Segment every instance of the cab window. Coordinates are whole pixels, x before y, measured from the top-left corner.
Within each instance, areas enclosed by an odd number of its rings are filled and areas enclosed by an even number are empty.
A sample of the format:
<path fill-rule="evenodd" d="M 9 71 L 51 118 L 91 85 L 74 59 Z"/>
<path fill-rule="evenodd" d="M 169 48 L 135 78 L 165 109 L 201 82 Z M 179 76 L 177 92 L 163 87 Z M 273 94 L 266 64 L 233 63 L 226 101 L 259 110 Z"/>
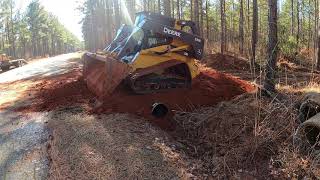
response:
<path fill-rule="evenodd" d="M 188 33 L 193 34 L 193 31 L 191 27 L 189 26 L 184 26 L 180 29 L 183 31 Z"/>
<path fill-rule="evenodd" d="M 147 49 L 163 45 L 167 45 L 171 43 L 172 42 L 172 38 L 168 37 L 166 37 L 160 34 L 154 33 L 151 31 L 148 34 L 148 35 L 146 39 L 145 49 Z"/>

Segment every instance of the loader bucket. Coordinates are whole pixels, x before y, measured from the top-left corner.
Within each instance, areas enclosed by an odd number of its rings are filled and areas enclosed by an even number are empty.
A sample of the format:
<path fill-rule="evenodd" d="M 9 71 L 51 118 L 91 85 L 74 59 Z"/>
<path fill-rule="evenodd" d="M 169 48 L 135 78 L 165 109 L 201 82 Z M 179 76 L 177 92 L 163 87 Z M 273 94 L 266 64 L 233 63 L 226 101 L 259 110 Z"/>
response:
<path fill-rule="evenodd" d="M 101 100 L 106 97 L 111 95 L 111 94 L 115 89 L 122 81 L 124 79 L 128 76 L 130 69 L 128 65 L 109 55 L 101 55 L 90 53 L 85 53 L 83 56 L 84 63 L 83 76 L 89 90 L 92 92 Z"/>

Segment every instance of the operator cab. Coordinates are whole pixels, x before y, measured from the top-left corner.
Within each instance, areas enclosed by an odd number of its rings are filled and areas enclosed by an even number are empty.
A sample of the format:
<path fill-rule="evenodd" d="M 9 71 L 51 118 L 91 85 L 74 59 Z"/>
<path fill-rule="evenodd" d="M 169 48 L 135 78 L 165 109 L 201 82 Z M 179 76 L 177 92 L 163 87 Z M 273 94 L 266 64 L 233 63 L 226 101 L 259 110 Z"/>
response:
<path fill-rule="evenodd" d="M 112 51 L 117 53 L 117 57 L 122 61 L 126 63 L 130 63 L 134 61 L 139 54 L 141 50 L 148 49 L 165 45 L 170 45 L 167 50 L 163 52 L 163 54 L 167 53 L 169 49 L 178 47 L 184 45 L 190 45 L 190 48 L 187 50 L 181 50 L 181 52 L 176 52 L 182 55 L 198 59 L 202 59 L 203 40 L 198 36 L 199 32 L 196 27 L 195 23 L 191 21 L 180 20 L 176 22 L 176 20 L 172 18 L 154 13 L 148 12 L 141 12 L 137 14 L 134 26 L 126 32 L 131 32 L 130 34 L 126 34 L 116 50 Z M 124 34 L 126 33 L 118 32 L 118 35 Z M 122 31 L 130 28 L 124 28 L 123 26 Z"/>
<path fill-rule="evenodd" d="M 138 54 L 142 49 L 147 49 L 163 45 L 169 44 L 171 43 L 173 39 L 160 34 L 155 32 L 151 29 L 150 30 L 142 29 L 143 24 L 149 21 L 164 25 L 171 27 L 175 27 L 175 19 L 165 16 L 154 13 L 148 12 L 141 12 L 136 14 L 136 18 L 132 32 L 128 38 L 125 40 L 127 40 L 124 45 L 121 49 L 118 54 L 118 58 L 122 59 L 124 62 L 128 63 L 133 61 Z"/>

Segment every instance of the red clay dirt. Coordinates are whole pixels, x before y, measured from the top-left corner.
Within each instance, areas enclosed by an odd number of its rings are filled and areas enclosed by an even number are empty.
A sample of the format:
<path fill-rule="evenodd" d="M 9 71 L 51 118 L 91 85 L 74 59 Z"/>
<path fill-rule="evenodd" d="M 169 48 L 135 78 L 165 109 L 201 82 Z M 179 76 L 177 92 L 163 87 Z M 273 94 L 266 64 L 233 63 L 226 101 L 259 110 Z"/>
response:
<path fill-rule="evenodd" d="M 93 106 L 95 99 L 94 95 L 88 90 L 82 77 L 82 69 L 75 69 L 71 72 L 66 74 L 53 77 L 43 80 L 34 87 L 35 91 L 32 106 L 22 107 L 15 110 L 20 111 L 49 111 L 61 106 L 69 106 L 79 104 L 85 107 L 87 111 L 94 114 L 105 113 L 128 113 L 152 119 L 151 112 L 151 107 L 153 103 L 160 102 L 166 104 L 172 112 L 177 111 L 191 111 L 202 106 L 207 106 L 214 105 L 222 101 L 226 101 L 246 92 L 251 92 L 256 88 L 249 83 L 238 79 L 232 76 L 208 68 L 203 70 L 197 78 L 193 82 L 191 89 L 174 90 L 161 93 L 141 95 L 134 94 L 121 84 L 111 96 L 105 99 L 103 104 L 97 108 L 93 108 Z M 160 126 L 165 128 L 169 124 L 160 120 L 154 122 L 159 122 Z"/>
<path fill-rule="evenodd" d="M 250 71 L 250 64 L 247 60 L 243 58 L 237 57 L 230 55 L 218 53 L 214 54 L 211 54 L 206 56 L 203 61 L 207 66 L 220 71 L 226 71 L 224 70 L 233 71 L 231 70 L 238 71 Z"/>
<path fill-rule="evenodd" d="M 18 108 L 16 111 L 23 112 L 35 112 L 50 111 L 55 109 L 61 106 L 71 106 L 77 104 L 85 105 L 89 104 L 90 99 L 95 97 L 90 93 L 86 87 L 86 85 L 82 79 L 82 73 L 80 68 L 75 69 L 71 72 L 64 74 L 47 78 L 44 80 L 39 80 L 39 83 L 36 83 L 35 87 L 31 88 L 35 91 L 30 93 L 35 97 L 32 100 L 32 105 Z M 24 95 L 28 97 L 28 94 Z"/>
<path fill-rule="evenodd" d="M 158 102 L 166 104 L 171 110 L 182 111 L 190 111 L 202 106 L 209 106 L 225 100 L 229 100 L 236 96 L 246 92 L 254 90 L 254 87 L 249 83 L 233 78 L 232 76 L 223 74 L 213 70 L 205 70 L 195 79 L 191 88 L 192 89 L 186 89 L 174 90 L 166 92 L 152 94 L 140 95 L 133 94 L 128 91 L 122 86 L 118 87 L 113 95 L 105 99 L 101 108 L 95 110 L 95 112 L 127 112 L 148 117 L 150 114 L 152 104 Z"/>

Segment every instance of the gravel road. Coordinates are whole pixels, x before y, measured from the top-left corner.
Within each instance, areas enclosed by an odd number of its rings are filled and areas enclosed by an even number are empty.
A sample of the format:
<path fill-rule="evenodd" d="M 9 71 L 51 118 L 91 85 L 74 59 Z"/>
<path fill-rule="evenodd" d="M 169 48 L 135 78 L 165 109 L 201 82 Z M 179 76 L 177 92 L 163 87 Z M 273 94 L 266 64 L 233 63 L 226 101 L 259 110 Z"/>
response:
<path fill-rule="evenodd" d="M 79 56 L 79 54 L 73 53 L 71 54 L 66 54 L 33 62 L 22 67 L 11 70 L 0 74 L 0 106 L 7 103 L 11 104 L 0 110 L 0 179 L 46 179 L 48 171 L 48 162 L 46 154 L 46 144 L 49 134 L 46 125 L 50 113 L 46 112 L 24 113 L 24 114 L 12 111 L 15 107 L 23 105 L 28 105 L 30 97 L 24 97 L 20 96 L 29 88 L 26 84 L 32 82 L 68 72 L 72 66 L 78 65 L 78 61 L 71 61 Z M 19 103 L 14 102 L 17 98 Z M 14 82 L 14 85 L 9 84 Z"/>

